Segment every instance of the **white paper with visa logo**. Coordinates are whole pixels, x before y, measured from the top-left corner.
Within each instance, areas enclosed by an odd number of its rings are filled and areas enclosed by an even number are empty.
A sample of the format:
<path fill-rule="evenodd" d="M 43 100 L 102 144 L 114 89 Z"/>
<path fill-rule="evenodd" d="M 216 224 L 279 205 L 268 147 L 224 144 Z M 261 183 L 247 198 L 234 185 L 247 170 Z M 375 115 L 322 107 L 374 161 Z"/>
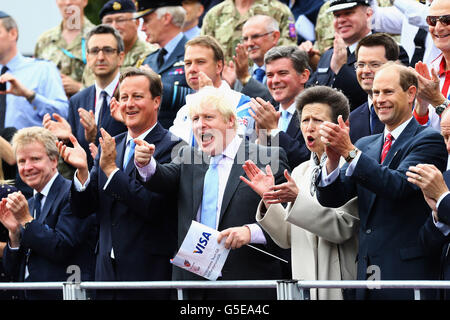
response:
<path fill-rule="evenodd" d="M 221 271 L 229 253 L 229 250 L 224 247 L 225 237 L 220 244 L 216 241 L 220 231 L 218 231 L 195 221 L 192 221 L 191 225 L 181 246 L 177 254 L 171 261 L 174 265 L 199 275 L 209 280 L 217 280 L 221 273 Z"/>

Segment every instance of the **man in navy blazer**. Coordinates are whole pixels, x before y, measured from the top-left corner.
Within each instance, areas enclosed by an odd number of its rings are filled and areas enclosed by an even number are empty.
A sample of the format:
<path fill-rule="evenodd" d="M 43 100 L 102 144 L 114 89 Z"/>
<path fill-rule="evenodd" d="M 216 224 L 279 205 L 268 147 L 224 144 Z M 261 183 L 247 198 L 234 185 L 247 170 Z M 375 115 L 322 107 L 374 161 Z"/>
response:
<path fill-rule="evenodd" d="M 95 279 L 99 281 L 166 281 L 171 279 L 171 268 L 170 259 L 174 256 L 176 245 L 176 200 L 172 196 L 153 193 L 144 188 L 136 178 L 136 170 L 133 162 L 135 140 L 139 139 L 155 145 L 159 150 L 155 155 L 162 163 L 171 161 L 172 148 L 179 142 L 179 138 L 172 135 L 157 122 L 157 112 L 161 100 L 162 84 L 159 75 L 150 70 L 147 71 L 135 68 L 128 68 L 122 74 L 120 80 L 120 111 L 124 122 L 129 130 L 113 138 L 105 130 L 101 129 L 100 148 L 93 167 L 89 173 L 85 152 L 72 135 L 70 139 L 75 148 L 68 147 L 59 142 L 60 152 L 65 161 L 77 168 L 71 191 L 71 209 L 77 216 L 84 217 L 96 213 L 99 226 L 99 239 L 97 253 Z M 97 292 L 97 299 L 169 299 L 170 290 L 105 290 Z"/>
<path fill-rule="evenodd" d="M 111 116 L 110 104 L 114 99 L 118 92 L 119 78 L 120 74 L 119 70 L 124 58 L 124 43 L 119 33 L 113 27 L 106 25 L 100 25 L 91 30 L 87 37 L 87 65 L 93 72 L 95 76 L 95 84 L 73 95 L 69 101 L 69 107 L 68 124 L 59 116 L 54 114 L 53 116 L 56 121 L 52 120 L 50 115 L 45 115 L 43 123 L 44 127 L 52 131 L 59 139 L 69 142 L 69 135 L 73 134 L 86 152 L 89 166 L 90 169 L 93 164 L 93 158 L 90 151 L 89 146 L 92 142 L 97 147 L 100 134 L 99 128 L 103 128 L 113 136 L 126 131 L 126 126 L 122 123 Z"/>
<path fill-rule="evenodd" d="M 158 119 L 162 126 L 167 129 L 172 125 L 178 110 L 186 103 L 185 96 L 193 91 L 188 85 L 185 78 L 184 63 L 185 44 L 188 40 L 183 34 L 182 29 L 185 19 L 186 13 L 180 1 L 139 1 L 137 17 L 143 17 L 142 31 L 146 33 L 148 42 L 158 44 L 160 49 L 152 53 L 144 60 L 143 65 L 147 65 L 154 71 L 160 75 L 163 85 L 163 96 L 159 112 Z"/>
<path fill-rule="evenodd" d="M 450 171 L 448 170 L 443 173 L 433 165 L 423 163 L 416 166 L 410 167 L 407 173 L 408 181 L 420 187 L 427 203 L 432 210 L 432 217 L 429 218 L 423 228 L 424 229 L 423 236 L 425 240 L 433 250 L 442 250 L 442 272 L 441 279 L 450 281 L 450 193 L 449 189 L 450 183 Z M 441 133 L 445 141 L 448 153 L 450 154 L 450 109 L 445 109 L 441 116 Z M 445 298 L 450 300 L 450 290 L 444 290 Z"/>
<path fill-rule="evenodd" d="M 304 89 L 310 75 L 310 68 L 307 54 L 303 51 L 294 46 L 282 46 L 275 47 L 266 52 L 264 58 L 264 62 L 266 67 L 267 85 L 269 91 L 274 99 L 280 105 L 277 109 L 273 107 L 269 101 L 264 101 L 261 99 L 252 100 L 252 113 L 259 130 L 259 143 L 266 144 L 269 146 L 279 146 L 283 148 L 287 154 L 289 166 L 293 169 L 305 161 L 310 160 L 310 152 L 307 148 L 301 132 L 295 104 L 295 99 Z"/>
<path fill-rule="evenodd" d="M 351 142 L 354 143 L 362 137 L 374 134 L 382 133 L 384 129 L 384 124 L 380 122 L 379 118 L 374 109 L 372 98 L 372 92 L 373 80 L 377 71 L 388 61 L 397 61 L 399 56 L 399 46 L 389 35 L 382 33 L 376 33 L 363 38 L 358 44 L 355 51 L 356 59 L 356 78 L 361 88 L 367 93 L 368 97 L 367 101 L 365 102 L 350 113 L 349 122 L 350 120 L 350 134 Z"/>
<path fill-rule="evenodd" d="M 440 254 L 437 250 L 430 250 L 420 239 L 419 234 L 429 215 L 428 207 L 419 188 L 407 181 L 406 172 L 409 167 L 422 163 L 434 164 L 439 170 L 444 170 L 447 162 L 447 154 L 442 136 L 433 129 L 420 126 L 412 116 L 411 111 L 417 93 L 418 81 L 414 72 L 403 66 L 388 62 L 376 75 L 373 84 L 373 93 L 375 109 L 380 119 L 386 126 L 384 133 L 362 138 L 355 145 L 351 143 L 347 127 L 341 119 L 337 125 L 325 122 L 320 127 L 321 138 L 327 145 L 326 149 L 328 160 L 322 171 L 317 195 L 320 203 L 328 207 L 338 207 L 354 196 L 358 196 L 358 202 L 360 221 L 357 279 L 402 280 L 439 280 Z M 413 299 L 413 290 L 370 288 L 372 289 L 357 289 L 356 299 Z M 348 164 L 339 169 L 339 160 L 342 155 Z M 423 293 L 429 298 L 435 298 L 435 291 Z"/>
<path fill-rule="evenodd" d="M 73 266 L 80 271 L 78 279 L 82 281 L 92 281 L 94 277 L 94 251 L 96 236 L 94 217 L 85 220 L 77 218 L 70 210 L 69 198 L 71 182 L 60 175 L 57 170 L 58 152 L 56 145 L 57 139 L 49 130 L 39 127 L 30 127 L 18 131 L 13 141 L 19 173 L 24 182 L 34 190 L 34 196 L 27 201 L 21 192 L 16 192 L 3 199 L 0 208 L 0 220 L 9 231 L 9 242 L 4 251 L 3 261 L 6 272 L 16 281 L 36 282 L 59 281 L 67 281 L 70 275 L 68 267 Z M 62 292 L 53 290 L 25 291 L 25 299 L 62 299 Z"/>

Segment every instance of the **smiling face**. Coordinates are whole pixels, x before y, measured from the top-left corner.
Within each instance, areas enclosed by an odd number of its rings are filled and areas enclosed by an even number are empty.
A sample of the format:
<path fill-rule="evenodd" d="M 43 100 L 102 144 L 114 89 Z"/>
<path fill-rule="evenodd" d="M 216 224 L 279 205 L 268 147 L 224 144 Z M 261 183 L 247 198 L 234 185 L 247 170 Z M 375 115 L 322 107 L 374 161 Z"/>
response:
<path fill-rule="evenodd" d="M 249 58 L 252 59 L 260 68 L 264 63 L 264 56 L 267 51 L 273 47 L 277 45 L 280 35 L 281 34 L 277 31 L 268 32 L 266 26 L 262 21 L 267 22 L 263 19 L 255 19 L 251 21 L 244 24 L 242 31 L 243 41 L 244 46 L 248 52 Z"/>
<path fill-rule="evenodd" d="M 304 106 L 301 115 L 301 129 L 307 148 L 312 152 L 316 153 L 320 158 L 324 151 L 324 145 L 320 138 L 319 129 L 320 124 L 326 121 L 332 122 L 330 106 L 328 104 L 320 103 L 312 103 Z"/>
<path fill-rule="evenodd" d="M 358 5 L 358 6 L 351 8 L 337 11 L 333 12 L 334 18 L 333 22 L 334 30 L 343 38 L 344 42 L 348 45 L 355 43 L 361 39 L 365 36 L 370 32 L 370 27 L 369 27 L 372 14 L 372 8 L 362 5 Z"/>
<path fill-rule="evenodd" d="M 212 156 L 220 154 L 226 147 L 235 135 L 236 132 L 235 127 L 235 119 L 232 115 L 228 120 L 220 113 L 218 109 L 205 103 L 193 113 L 191 117 L 195 139 L 203 152 Z"/>
<path fill-rule="evenodd" d="M 387 68 L 380 70 L 375 77 L 373 84 L 373 99 L 375 110 L 381 122 L 384 123 L 389 131 L 393 130 L 412 116 L 412 106 L 416 93 L 416 87 L 410 86 L 405 92 L 400 85 L 400 78 L 398 69 L 394 67 L 387 67 Z"/>
<path fill-rule="evenodd" d="M 295 98 L 303 89 L 305 84 L 309 77 L 309 72 L 307 74 L 298 74 L 293 65 L 291 59 L 287 58 L 280 58 L 267 63 L 266 67 L 267 85 L 270 92 L 275 101 L 284 106 L 289 107 L 294 102 Z"/>
<path fill-rule="evenodd" d="M 385 56 L 385 50 L 384 46 L 379 46 L 367 47 L 361 46 L 358 52 L 358 58 L 357 63 L 363 63 L 365 64 L 364 68 L 357 68 L 356 73 L 358 82 L 363 90 L 369 94 L 372 94 L 373 79 L 374 79 L 376 73 L 382 65 L 388 61 Z M 370 64 L 373 67 L 369 67 Z"/>
<path fill-rule="evenodd" d="M 444 26 L 439 20 L 435 26 L 429 26 L 429 31 L 436 47 L 442 51 L 447 53 L 450 52 L 450 25 Z M 430 7 L 428 15 L 431 16 L 435 16 L 450 15 L 450 1 L 446 0 L 435 0 Z"/>
<path fill-rule="evenodd" d="M 57 171 L 58 158 L 50 159 L 44 146 L 41 142 L 36 141 L 24 145 L 18 146 L 16 150 L 16 157 L 19 174 L 22 180 L 30 187 L 40 192 L 51 179 Z"/>
<path fill-rule="evenodd" d="M 149 90 L 149 80 L 144 76 L 139 75 L 126 77 L 120 84 L 120 111 L 131 136 L 134 138 L 140 135 L 150 128 L 156 123 L 158 110 L 161 101 L 161 97 L 152 97 L 152 96 Z"/>

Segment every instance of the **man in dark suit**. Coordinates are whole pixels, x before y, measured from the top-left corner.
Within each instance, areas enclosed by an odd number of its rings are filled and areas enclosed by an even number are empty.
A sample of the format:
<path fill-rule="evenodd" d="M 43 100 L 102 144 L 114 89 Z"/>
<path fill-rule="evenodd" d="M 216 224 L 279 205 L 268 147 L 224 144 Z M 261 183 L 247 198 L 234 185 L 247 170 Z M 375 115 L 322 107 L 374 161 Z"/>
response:
<path fill-rule="evenodd" d="M 18 131 L 13 141 L 20 176 L 25 183 L 33 189 L 34 195 L 28 202 L 21 192 L 16 192 L 3 199 L 0 208 L 0 220 L 9 231 L 9 242 L 4 251 L 3 261 L 7 274 L 11 275 L 15 281 L 37 282 L 58 281 L 67 281 L 70 274 L 67 274 L 69 266 L 78 266 L 81 273 L 79 279 L 83 281 L 92 281 L 94 274 L 94 252 L 96 232 L 94 221 L 94 217 L 84 220 L 78 218 L 71 212 L 69 203 L 70 187 L 71 183 L 57 173 L 58 153 L 56 146 L 57 139 L 49 130 L 39 127 L 30 127 Z M 52 290 L 40 291 L 31 290 L 24 293 L 26 299 L 62 299 L 62 292 Z"/>
<path fill-rule="evenodd" d="M 185 103 L 185 96 L 192 92 L 187 83 L 185 77 L 184 63 L 185 45 L 188 40 L 183 34 L 182 30 L 186 15 L 186 13 L 182 6 L 182 1 L 171 0 L 169 1 L 147 1 L 138 1 L 138 9 L 137 18 L 143 17 L 142 31 L 146 33 L 148 42 L 158 44 L 160 49 L 152 53 L 144 60 L 143 65 L 146 65 L 161 76 L 164 91 L 160 109 L 159 111 L 158 120 L 164 128 L 168 129 L 172 124 L 177 112 Z"/>
<path fill-rule="evenodd" d="M 172 148 L 180 141 L 157 122 L 157 114 L 161 99 L 162 85 L 159 75 L 150 70 L 146 71 L 130 67 L 122 73 L 120 80 L 120 111 L 128 131 L 113 138 L 101 128 L 100 149 L 92 169 L 89 173 L 85 152 L 72 135 L 70 139 L 75 148 L 71 148 L 59 143 L 59 150 L 65 161 L 77 168 L 71 192 L 71 209 L 77 216 L 86 217 L 96 212 L 100 228 L 95 279 L 99 281 L 162 281 L 171 279 L 171 267 L 170 260 L 174 255 L 176 247 L 176 202 L 172 197 L 153 193 L 144 188 L 136 178 L 136 172 L 133 160 L 135 141 L 139 139 L 157 145 L 158 151 L 154 156 L 162 163 L 170 161 Z M 97 292 L 97 299 L 169 299 L 170 290 L 132 290 L 114 291 L 106 290 Z"/>
<path fill-rule="evenodd" d="M 419 164 L 409 168 L 407 173 L 408 181 L 420 187 L 425 199 L 432 210 L 432 217 L 429 218 L 423 228 L 422 235 L 432 249 L 437 250 L 442 249 L 442 272 L 441 279 L 450 281 L 450 193 L 449 189 L 450 183 L 450 171 L 448 170 L 443 173 L 433 165 L 427 164 Z M 441 133 L 445 141 L 448 153 L 450 154 L 450 109 L 446 109 L 441 116 Z M 445 299 L 450 299 L 450 290 L 444 290 Z"/>
<path fill-rule="evenodd" d="M 87 37 L 87 63 L 95 75 L 95 84 L 73 95 L 69 101 L 69 111 L 68 122 L 56 114 L 52 115 L 56 121 L 52 120 L 48 114 L 44 117 L 43 126 L 50 130 L 61 140 L 69 142 L 69 135 L 73 134 L 86 152 L 88 161 L 89 169 L 93 164 L 93 159 L 89 147 L 91 143 L 98 147 L 98 141 L 100 134 L 100 128 L 103 128 L 113 136 L 126 131 L 125 125 L 111 116 L 110 104 L 114 101 L 113 97 L 117 94 L 120 74 L 119 70 L 124 58 L 124 44 L 120 35 L 113 27 L 106 25 L 100 25 L 91 30 Z"/>
<path fill-rule="evenodd" d="M 439 170 L 444 170 L 447 162 L 447 154 L 442 136 L 433 129 L 420 126 L 410 113 L 417 93 L 418 81 L 414 72 L 403 66 L 388 62 L 376 75 L 373 84 L 373 96 L 375 109 L 380 119 L 385 125 L 385 133 L 361 138 L 355 145 L 351 143 L 347 127 L 341 119 L 337 125 L 325 121 L 320 127 L 321 138 L 327 145 L 326 150 L 328 157 L 326 165 L 323 169 L 317 195 L 320 203 L 328 207 L 338 207 L 354 196 L 358 196 L 360 222 L 357 279 L 402 280 L 430 280 L 439 279 L 440 253 L 435 250 L 431 250 L 420 240 L 419 233 L 428 217 L 428 207 L 419 188 L 407 181 L 405 174 L 409 167 L 422 163 L 434 164 Z M 413 299 L 413 290 L 389 289 L 358 289 L 355 296 L 359 299 Z M 339 170 L 339 160 L 341 156 L 345 158 L 347 164 Z M 423 293 L 429 298 L 435 298 L 435 291 Z"/>
<path fill-rule="evenodd" d="M 220 280 L 276 279 L 281 277 L 281 261 L 243 245 L 250 243 L 276 254 L 281 251 L 256 223 L 254 213 L 258 204 L 258 195 L 239 179 L 240 175 L 245 175 L 242 165 L 246 159 L 253 159 L 261 168 L 270 164 L 278 181 L 282 180 L 283 172 L 287 166 L 285 152 L 279 148 L 269 148 L 250 143 L 237 134 L 237 118 L 234 104 L 226 91 L 212 87 L 205 87 L 192 96 L 190 113 L 193 124 L 194 136 L 200 148 L 195 148 L 187 146 L 180 149 L 177 157 L 170 164 L 159 164 L 152 156 L 158 152 L 158 147 L 151 146 L 146 143 L 140 143 L 136 148 L 135 162 L 146 187 L 152 190 L 177 196 L 178 200 L 178 245 L 181 246 L 193 219 L 221 231 L 218 240 L 226 238 L 225 246 L 232 249 L 222 270 Z M 276 299 L 274 290 L 225 289 L 211 290 L 188 290 L 188 299 Z M 200 280 L 199 276 L 177 267 L 174 271 L 174 280 Z M 210 180 L 215 173 L 218 180 Z"/>
<path fill-rule="evenodd" d="M 355 67 L 357 80 L 360 86 L 368 95 L 367 101 L 365 102 L 350 113 L 349 122 L 350 120 L 350 134 L 351 142 L 355 143 L 359 138 L 374 134 L 382 133 L 384 129 L 384 124 L 380 122 L 373 105 L 372 96 L 372 92 L 373 80 L 377 71 L 388 61 L 397 61 L 399 56 L 399 48 L 396 42 L 389 35 L 382 33 L 376 33 L 363 38 L 358 44 L 355 51 L 356 59 Z"/>
<path fill-rule="evenodd" d="M 295 103 L 295 99 L 304 89 L 310 75 L 310 68 L 308 62 L 308 57 L 306 53 L 294 46 L 282 46 L 270 49 L 265 55 L 264 59 L 266 68 L 267 82 L 268 89 L 275 101 L 279 104 L 278 108 L 273 107 L 270 102 L 258 98 L 251 103 L 252 109 L 252 114 L 259 130 L 259 143 L 266 144 L 270 146 L 279 146 L 283 148 L 287 154 L 289 166 L 293 169 L 310 158 L 310 152 L 307 148 L 300 129 Z"/>

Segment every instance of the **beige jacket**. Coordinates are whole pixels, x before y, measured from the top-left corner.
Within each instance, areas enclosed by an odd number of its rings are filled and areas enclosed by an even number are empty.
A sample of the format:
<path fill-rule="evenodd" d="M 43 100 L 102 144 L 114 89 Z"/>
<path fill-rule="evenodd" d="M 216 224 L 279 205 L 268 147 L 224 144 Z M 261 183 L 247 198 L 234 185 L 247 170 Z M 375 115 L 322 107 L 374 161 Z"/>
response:
<path fill-rule="evenodd" d="M 271 205 L 265 215 L 261 214 L 261 206 L 264 205 L 261 201 L 257 210 L 256 219 L 278 245 L 283 248 L 291 248 L 292 266 L 293 279 L 304 280 L 356 280 L 356 258 L 358 246 L 357 238 L 359 222 L 356 197 L 343 206 L 336 209 L 323 207 L 318 203 L 317 199 L 310 194 L 310 179 L 313 167 L 313 160 L 301 164 L 293 170 L 292 176 L 299 189 L 299 194 L 294 203 L 290 203 L 286 209 L 280 204 Z M 311 289 L 311 299 L 323 300 L 328 299 L 338 300 L 343 298 L 341 289 Z"/>

